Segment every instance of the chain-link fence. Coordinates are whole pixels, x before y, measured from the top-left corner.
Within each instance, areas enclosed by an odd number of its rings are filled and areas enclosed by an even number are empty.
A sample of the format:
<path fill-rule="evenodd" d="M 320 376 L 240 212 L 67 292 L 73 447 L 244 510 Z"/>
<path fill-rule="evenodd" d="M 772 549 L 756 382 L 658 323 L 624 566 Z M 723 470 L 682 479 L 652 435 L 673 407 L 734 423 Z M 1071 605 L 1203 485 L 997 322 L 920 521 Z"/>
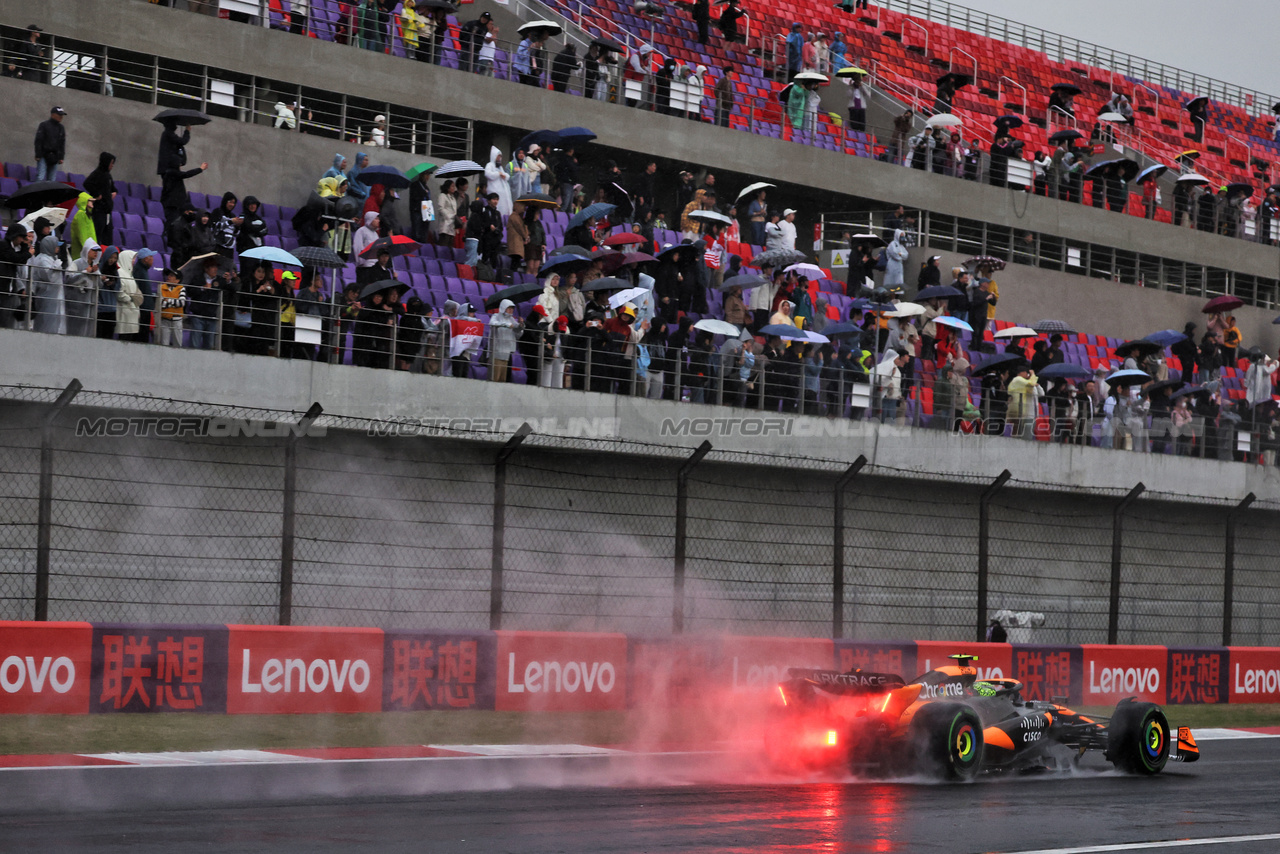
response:
<path fill-rule="evenodd" d="M 296 431 L 297 414 L 234 411 L 237 422 L 213 405 L 152 401 L 152 414 L 72 407 L 49 423 L 51 395 L 27 388 L 0 410 L 0 618 L 188 623 L 270 623 L 458 629 L 598 630 L 650 634 L 684 631 L 893 640 L 972 638 L 994 615 L 1009 627 L 1011 640 L 1050 643 L 1214 643 L 1269 644 L 1280 638 L 1273 510 L 1151 496 L 1054 491 L 1025 480 L 922 480 L 918 474 L 818 460 L 715 453 L 675 456 L 671 447 L 609 449 L 607 441 L 573 443 L 535 434 L 525 443 L 496 434 L 361 435 L 356 419 L 327 417 Z"/>

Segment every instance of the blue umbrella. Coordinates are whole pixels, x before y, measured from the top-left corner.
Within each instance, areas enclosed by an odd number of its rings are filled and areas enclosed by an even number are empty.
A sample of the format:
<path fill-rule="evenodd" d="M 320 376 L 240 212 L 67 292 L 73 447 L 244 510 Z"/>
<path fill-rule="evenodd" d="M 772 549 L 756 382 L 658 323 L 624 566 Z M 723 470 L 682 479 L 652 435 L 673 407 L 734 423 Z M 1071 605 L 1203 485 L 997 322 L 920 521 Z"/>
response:
<path fill-rule="evenodd" d="M 1151 379 L 1150 375 L 1143 371 L 1130 369 L 1116 371 L 1106 377 L 1107 384 L 1122 383 L 1133 384 L 1148 381 Z"/>
<path fill-rule="evenodd" d="M 876 303 L 868 298 L 862 297 L 854 299 L 851 303 L 851 308 L 863 311 L 880 312 L 894 311 L 897 306 L 887 303 Z"/>
<path fill-rule="evenodd" d="M 1083 380 L 1092 378 L 1092 371 L 1085 367 L 1071 363 L 1055 363 L 1047 366 L 1040 372 L 1039 377 L 1046 378 L 1079 379 Z"/>
<path fill-rule="evenodd" d="M 539 278 L 550 272 L 570 268 L 586 270 L 591 264 L 592 259 L 576 254 L 558 254 L 550 256 L 549 260 L 538 269 Z"/>
<path fill-rule="evenodd" d="M 599 218 L 610 213 L 615 210 L 616 206 L 612 204 L 604 203 L 595 203 L 588 206 L 570 219 L 568 223 L 568 228 L 574 228 L 584 223 L 587 219 L 594 218 Z"/>
<path fill-rule="evenodd" d="M 915 299 L 918 300 L 939 299 L 965 296 L 960 290 L 946 285 L 936 285 L 922 289 L 916 294 Z"/>
<path fill-rule="evenodd" d="M 1141 171 L 1135 179 L 1136 183 L 1142 183 L 1148 180 L 1157 179 L 1167 171 L 1168 167 L 1160 164 L 1156 164 Z"/>
<path fill-rule="evenodd" d="M 575 144 L 584 143 L 596 139 L 596 134 L 592 131 L 584 127 L 576 126 L 562 128 L 556 132 L 562 144 Z"/>
<path fill-rule="evenodd" d="M 793 326 L 782 324 L 769 324 L 757 330 L 757 335 L 774 336 L 794 340 L 807 340 L 808 337 L 805 332 Z"/>
<path fill-rule="evenodd" d="M 280 248 L 269 246 L 262 246 L 240 253 L 240 257 L 254 260 L 300 267 L 305 266 L 303 262 L 292 254 Z"/>
<path fill-rule="evenodd" d="M 852 337 L 861 335 L 862 329 L 853 323 L 845 322 L 839 322 L 835 323 L 828 323 L 822 330 L 822 334 L 829 338 Z"/>
<path fill-rule="evenodd" d="M 558 146 L 561 141 L 561 136 L 554 131 L 547 129 L 542 129 L 527 134 L 521 139 L 517 145 L 517 149 L 523 149 L 527 150 L 530 146 L 536 144 L 544 148 L 549 148 Z"/>
<path fill-rule="evenodd" d="M 969 323 L 957 317 L 949 316 L 939 316 L 934 319 L 934 323 L 940 325 L 954 328 L 972 333 L 974 331 Z"/>
<path fill-rule="evenodd" d="M 410 187 L 410 180 L 394 167 L 387 165 L 378 165 L 362 169 L 359 175 L 360 180 L 370 185 L 380 184 L 389 189 L 402 189 Z"/>
<path fill-rule="evenodd" d="M 1169 347 L 1176 343 L 1186 340 L 1187 336 L 1180 332 L 1171 329 L 1167 329 L 1146 335 L 1145 340 L 1151 341 L 1161 345 L 1163 347 Z"/>

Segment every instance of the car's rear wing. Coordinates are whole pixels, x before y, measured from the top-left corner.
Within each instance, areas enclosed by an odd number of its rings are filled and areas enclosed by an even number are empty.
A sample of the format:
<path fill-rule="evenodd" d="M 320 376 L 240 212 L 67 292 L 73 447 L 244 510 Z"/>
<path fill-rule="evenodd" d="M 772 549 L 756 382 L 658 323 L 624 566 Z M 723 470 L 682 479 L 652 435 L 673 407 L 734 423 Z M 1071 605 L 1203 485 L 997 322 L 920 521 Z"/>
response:
<path fill-rule="evenodd" d="M 856 670 L 845 672 L 830 670 L 799 668 L 789 668 L 787 672 L 789 678 L 804 681 L 831 693 L 840 694 L 876 694 L 902 687 L 906 683 L 900 675 Z"/>

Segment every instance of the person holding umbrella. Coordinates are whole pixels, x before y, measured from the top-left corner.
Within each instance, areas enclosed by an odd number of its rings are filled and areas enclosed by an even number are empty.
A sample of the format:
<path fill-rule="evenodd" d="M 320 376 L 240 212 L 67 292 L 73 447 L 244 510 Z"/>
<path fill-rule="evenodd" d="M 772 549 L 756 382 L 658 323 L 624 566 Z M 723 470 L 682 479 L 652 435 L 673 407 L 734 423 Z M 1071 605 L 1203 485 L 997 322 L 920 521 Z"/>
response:
<path fill-rule="evenodd" d="M 396 318 L 386 303 L 387 289 L 382 283 L 372 283 L 361 291 L 359 300 L 347 306 L 345 312 L 353 321 L 353 363 L 358 366 L 388 369 L 391 352 L 390 345 L 391 334 L 390 329 Z"/>

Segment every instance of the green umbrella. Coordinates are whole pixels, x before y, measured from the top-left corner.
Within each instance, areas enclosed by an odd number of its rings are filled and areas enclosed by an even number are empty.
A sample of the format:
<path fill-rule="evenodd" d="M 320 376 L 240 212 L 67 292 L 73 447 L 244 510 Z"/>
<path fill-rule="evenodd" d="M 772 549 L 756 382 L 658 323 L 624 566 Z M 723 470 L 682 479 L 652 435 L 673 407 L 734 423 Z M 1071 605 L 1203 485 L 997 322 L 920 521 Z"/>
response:
<path fill-rule="evenodd" d="M 430 172 L 438 168 L 437 164 L 426 162 L 422 162 L 407 170 L 404 174 L 410 181 L 417 180 L 422 174 Z"/>

